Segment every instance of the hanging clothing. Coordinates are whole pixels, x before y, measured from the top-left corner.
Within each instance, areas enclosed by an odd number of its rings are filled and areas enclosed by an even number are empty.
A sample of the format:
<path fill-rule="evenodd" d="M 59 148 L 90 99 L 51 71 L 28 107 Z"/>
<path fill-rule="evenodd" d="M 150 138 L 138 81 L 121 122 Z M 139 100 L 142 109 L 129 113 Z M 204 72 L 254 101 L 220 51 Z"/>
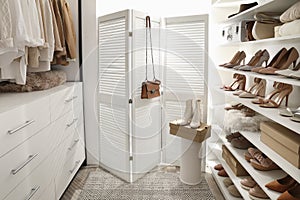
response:
<path fill-rule="evenodd" d="M 53 20 L 52 13 L 50 5 L 49 0 L 36 0 L 38 6 L 40 6 L 39 8 L 41 15 L 41 19 L 40 26 L 43 30 L 45 42 L 43 45 L 29 50 L 28 59 L 29 59 L 28 66 L 28 71 L 31 72 L 40 72 L 47 71 L 51 70 L 51 64 L 50 64 L 53 59 L 54 49 L 54 37 Z M 32 65 L 32 64 L 36 64 L 37 62 L 37 65 Z M 31 64 L 31 60 L 33 60 L 33 61 Z"/>
<path fill-rule="evenodd" d="M 0 10 L 1 8 L 0 17 L 0 25 L 1 23 L 0 30 L 0 66 L 4 66 L 7 65 L 12 62 L 13 59 L 17 57 L 18 49 L 14 47 L 12 33 L 12 22 L 9 4 L 8 0 L 3 0 L 1 1 L 0 2 Z"/>

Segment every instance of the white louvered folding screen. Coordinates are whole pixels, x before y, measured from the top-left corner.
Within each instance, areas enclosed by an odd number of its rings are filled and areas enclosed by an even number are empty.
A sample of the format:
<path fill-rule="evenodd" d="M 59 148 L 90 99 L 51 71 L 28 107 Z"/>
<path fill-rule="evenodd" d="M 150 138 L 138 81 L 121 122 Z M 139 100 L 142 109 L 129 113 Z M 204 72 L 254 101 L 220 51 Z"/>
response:
<path fill-rule="evenodd" d="M 164 92 L 163 105 L 164 109 L 163 116 L 164 116 L 163 143 L 164 162 L 168 163 L 172 163 L 179 159 L 182 153 L 182 151 L 179 138 L 169 134 L 168 122 L 182 117 L 185 109 L 185 101 L 188 99 L 201 99 L 202 103 L 202 120 L 206 122 L 207 88 L 207 83 L 206 79 L 207 75 L 207 53 L 208 41 L 207 37 L 208 23 L 208 15 L 199 15 L 197 16 L 193 16 L 169 18 L 165 18 L 165 31 L 163 35 L 166 49 L 165 56 L 164 79 Z"/>
<path fill-rule="evenodd" d="M 129 140 L 129 124 L 128 87 L 128 58 L 126 52 L 128 52 L 128 26 L 129 11 L 123 11 L 99 18 L 99 88 L 98 92 L 99 114 L 99 137 L 100 164 L 111 172 L 125 180 L 130 182 L 130 163 L 129 159 L 130 155 Z"/>

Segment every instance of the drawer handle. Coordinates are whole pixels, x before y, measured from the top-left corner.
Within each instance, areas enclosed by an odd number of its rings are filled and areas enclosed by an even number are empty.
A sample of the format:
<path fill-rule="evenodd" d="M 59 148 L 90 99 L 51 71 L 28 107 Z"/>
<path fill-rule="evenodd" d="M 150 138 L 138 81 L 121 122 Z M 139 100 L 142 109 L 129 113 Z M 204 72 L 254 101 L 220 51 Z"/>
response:
<path fill-rule="evenodd" d="M 67 124 L 67 127 L 71 127 L 78 119 L 79 118 L 77 118 L 73 119 L 73 121 L 71 123 Z"/>
<path fill-rule="evenodd" d="M 31 189 L 31 190 L 28 196 L 25 200 L 30 200 L 37 192 L 40 188 L 40 186 L 38 186 L 36 187 Z"/>
<path fill-rule="evenodd" d="M 31 155 L 30 155 L 26 161 L 21 165 L 17 168 L 12 170 L 11 171 L 12 174 L 15 175 L 27 165 L 36 157 L 38 156 L 38 152 L 37 154 Z"/>
<path fill-rule="evenodd" d="M 75 165 L 73 169 L 72 169 L 68 171 L 72 174 L 78 166 L 80 162 L 80 160 L 79 160 L 75 162 Z"/>
<path fill-rule="evenodd" d="M 79 139 L 74 140 L 74 143 L 72 144 L 73 145 L 69 147 L 68 150 L 70 150 L 70 152 L 79 141 Z"/>
<path fill-rule="evenodd" d="M 9 129 L 8 134 L 11 135 L 17 132 L 26 127 L 35 122 L 35 120 L 29 120 L 27 121 L 22 125 L 12 130 L 10 130 Z"/>
<path fill-rule="evenodd" d="M 79 97 L 77 96 L 73 96 L 72 98 L 65 100 L 65 103 L 69 103 L 76 99 L 77 98 Z"/>

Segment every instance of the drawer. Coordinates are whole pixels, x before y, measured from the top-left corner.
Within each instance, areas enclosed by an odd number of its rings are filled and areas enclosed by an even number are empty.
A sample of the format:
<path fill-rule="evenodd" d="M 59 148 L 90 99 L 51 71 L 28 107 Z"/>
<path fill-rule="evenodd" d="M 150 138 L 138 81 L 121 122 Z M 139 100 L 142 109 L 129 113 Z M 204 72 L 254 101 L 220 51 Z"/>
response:
<path fill-rule="evenodd" d="M 51 180 L 50 184 L 48 185 L 46 189 L 38 198 L 38 199 L 43 200 L 55 200 L 55 187 L 54 180 Z"/>
<path fill-rule="evenodd" d="M 0 200 L 10 191 L 16 186 L 39 165 L 42 161 L 46 159 L 50 152 L 54 150 L 55 146 L 56 146 L 54 137 L 52 137 L 52 127 L 48 127 L 44 129 L 39 133 L 32 137 L 28 140 L 1 158 L 0 159 Z"/>
<path fill-rule="evenodd" d="M 85 159 L 85 150 L 83 146 L 78 146 L 80 147 L 74 148 L 74 153 L 66 162 L 62 169 L 57 175 L 55 179 L 55 182 L 57 198 L 58 200 L 64 192 L 67 187 L 79 169 L 81 165 Z"/>
<path fill-rule="evenodd" d="M 51 121 L 55 121 L 56 120 L 63 115 L 71 110 L 82 109 L 82 97 L 81 84 L 74 84 L 74 85 L 67 88 L 50 96 L 50 103 L 51 117 Z"/>
<path fill-rule="evenodd" d="M 1 143 L 0 148 L 0 158 L 9 151 L 19 145 L 26 140 L 35 134 L 43 128 L 50 124 L 50 117 L 49 98 L 43 98 L 28 104 L 24 105 L 17 108 L 4 113 L 0 113 L 0 139 Z"/>
<path fill-rule="evenodd" d="M 54 162 L 50 159 L 46 159 L 43 163 L 19 184 L 10 194 L 6 196 L 5 200 L 14 200 L 18 199 L 31 200 L 44 199 L 42 198 L 38 198 L 46 191 L 47 191 L 49 184 L 51 183 L 53 174 L 51 170 L 51 163 Z"/>
<path fill-rule="evenodd" d="M 68 131 L 68 136 L 60 145 L 56 150 L 55 155 L 55 163 L 53 167 L 54 167 L 56 172 L 58 173 L 63 170 L 62 169 L 64 165 L 67 161 L 75 152 L 77 148 L 85 148 L 84 142 L 84 138 L 83 125 L 82 125 L 75 129 Z"/>

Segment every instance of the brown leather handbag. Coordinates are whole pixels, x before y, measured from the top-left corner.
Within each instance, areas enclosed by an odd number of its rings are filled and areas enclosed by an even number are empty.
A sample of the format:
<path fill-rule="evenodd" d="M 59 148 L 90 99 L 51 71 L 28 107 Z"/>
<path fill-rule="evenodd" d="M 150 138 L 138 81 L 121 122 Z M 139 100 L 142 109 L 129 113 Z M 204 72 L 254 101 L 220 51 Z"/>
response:
<path fill-rule="evenodd" d="M 161 96 L 160 95 L 160 81 L 156 79 L 155 75 L 155 71 L 153 55 L 152 43 L 151 28 L 150 18 L 148 15 L 146 18 L 146 78 L 144 82 L 142 84 L 141 99 L 149 99 L 157 97 Z M 152 81 L 148 80 L 148 32 L 149 32 L 150 39 L 149 37 L 150 42 L 150 46 L 152 63 L 153 73 L 153 79 Z"/>

